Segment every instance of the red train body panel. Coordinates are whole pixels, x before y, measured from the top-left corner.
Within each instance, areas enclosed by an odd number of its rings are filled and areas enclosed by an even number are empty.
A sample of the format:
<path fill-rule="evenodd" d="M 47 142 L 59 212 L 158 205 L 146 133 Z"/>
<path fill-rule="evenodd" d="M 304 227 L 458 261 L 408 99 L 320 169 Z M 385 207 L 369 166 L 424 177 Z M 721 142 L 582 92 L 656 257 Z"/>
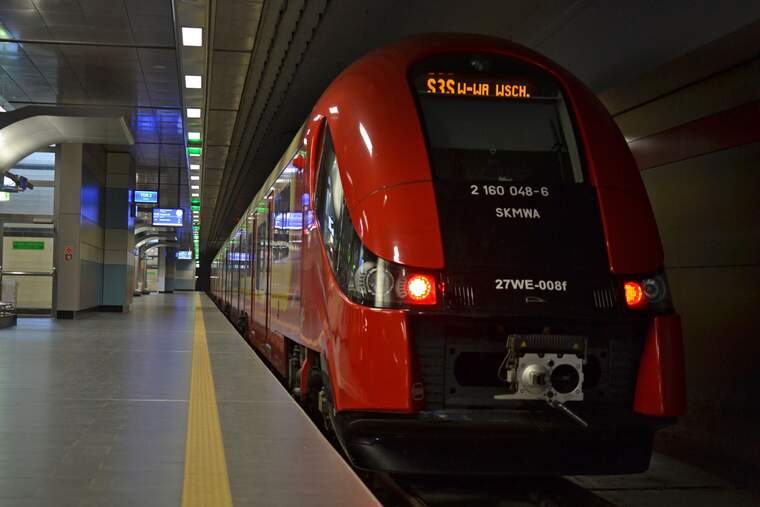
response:
<path fill-rule="evenodd" d="M 647 466 L 653 430 L 685 410 L 680 325 L 667 296 L 662 250 L 654 218 L 633 157 L 608 112 L 582 83 L 541 55 L 506 41 L 486 37 L 437 35 L 416 38 L 375 51 L 348 67 L 328 88 L 212 265 L 212 294 L 246 336 L 302 398 L 314 397 L 355 465 L 397 471 L 517 471 L 497 456 L 527 446 L 528 453 L 555 452 L 558 438 L 564 448 L 553 466 L 541 465 L 540 472 L 555 473 L 632 471 Z M 522 119 L 527 135 L 511 129 L 515 148 L 477 148 L 495 133 L 473 115 L 504 110 Z M 490 368 L 501 350 L 503 382 L 473 372 Z M 525 83 L 506 90 L 501 82 L 512 74 Z M 440 119 L 468 113 L 455 127 Z M 633 373 L 612 371 L 616 360 Z M 521 95 L 509 101 L 494 90 Z M 494 440 L 483 443 L 484 428 Z M 619 396 L 614 403 L 602 397 Z"/>

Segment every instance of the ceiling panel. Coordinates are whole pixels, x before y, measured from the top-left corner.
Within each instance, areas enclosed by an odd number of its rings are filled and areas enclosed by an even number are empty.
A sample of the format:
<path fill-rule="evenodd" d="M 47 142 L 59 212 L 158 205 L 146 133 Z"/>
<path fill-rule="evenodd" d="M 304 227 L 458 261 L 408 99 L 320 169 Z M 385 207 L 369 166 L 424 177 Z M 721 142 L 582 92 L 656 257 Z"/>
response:
<path fill-rule="evenodd" d="M 159 166 L 159 144 L 146 144 L 138 143 L 133 146 L 132 153 L 137 166 Z"/>
<path fill-rule="evenodd" d="M 100 16 L 105 17 L 113 17 L 127 21 L 127 10 L 123 1 L 105 0 L 78 0 L 79 5 L 86 16 L 88 20 L 92 20 L 96 17 Z"/>
<path fill-rule="evenodd" d="M 239 107 L 240 99 L 245 82 L 250 57 L 250 53 L 228 52 L 213 51 L 212 64 L 210 98 L 209 109 L 235 109 Z"/>
<path fill-rule="evenodd" d="M 203 181 L 204 189 L 208 186 L 216 186 L 220 185 L 223 172 L 223 169 L 215 169 L 207 167 L 204 171 L 203 176 Z"/>
<path fill-rule="evenodd" d="M 214 48 L 219 49 L 245 51 L 251 51 L 253 47 L 255 38 L 255 28 L 258 24 L 264 0 L 228 0 L 218 4 L 216 12 L 216 32 L 214 40 Z"/>
<path fill-rule="evenodd" d="M 175 42 L 171 13 L 164 15 L 138 13 L 136 14 L 130 14 L 130 22 L 135 43 L 139 45 L 161 46 L 174 48 Z"/>
<path fill-rule="evenodd" d="M 32 0 L 32 2 L 37 9 L 41 11 L 60 12 L 65 12 L 73 10 L 80 10 L 80 5 L 78 0 Z M 104 2 L 114 1 L 112 0 L 104 0 Z"/>
<path fill-rule="evenodd" d="M 206 141 L 207 145 L 229 145 L 237 116 L 237 111 L 217 110 L 210 110 L 208 114 Z"/>
<path fill-rule="evenodd" d="M 183 146 L 166 144 L 160 144 L 160 155 L 159 159 L 161 167 L 179 167 L 181 162 L 181 157 Z"/>
<path fill-rule="evenodd" d="M 208 146 L 207 144 L 205 151 L 205 168 L 224 168 L 229 148 L 225 146 Z"/>
<path fill-rule="evenodd" d="M 39 13 L 34 6 L 23 8 L 13 8 L 4 1 L 0 6 L 0 20 L 9 34 L 18 39 L 33 39 L 50 40 L 52 37 Z"/>
<path fill-rule="evenodd" d="M 130 18 L 133 18 L 137 16 L 147 16 L 172 18 L 172 11 L 171 0 L 124 0 L 124 4 L 126 5 Z M 114 0 L 106 0 L 110 2 Z"/>

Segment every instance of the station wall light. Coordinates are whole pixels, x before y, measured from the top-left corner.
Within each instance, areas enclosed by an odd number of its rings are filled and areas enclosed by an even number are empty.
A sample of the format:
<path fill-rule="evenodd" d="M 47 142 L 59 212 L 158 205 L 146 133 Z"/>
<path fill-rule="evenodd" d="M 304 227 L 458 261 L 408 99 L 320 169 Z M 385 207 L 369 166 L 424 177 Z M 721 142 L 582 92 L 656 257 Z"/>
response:
<path fill-rule="evenodd" d="M 200 118 L 201 116 L 201 109 L 199 108 L 187 108 L 187 117 L 190 118 Z"/>
<path fill-rule="evenodd" d="M 200 164 L 190 164 L 190 169 L 193 170 L 200 170 Z"/>
<path fill-rule="evenodd" d="M 199 190 L 199 185 L 191 185 L 191 189 L 194 190 Z"/>
<path fill-rule="evenodd" d="M 198 181 L 200 180 L 200 176 L 196 175 L 191 175 L 190 178 L 193 181 Z"/>
<path fill-rule="evenodd" d="M 201 141 L 201 136 L 200 132 L 196 132 L 192 131 L 188 133 L 188 140 L 193 141 Z"/>

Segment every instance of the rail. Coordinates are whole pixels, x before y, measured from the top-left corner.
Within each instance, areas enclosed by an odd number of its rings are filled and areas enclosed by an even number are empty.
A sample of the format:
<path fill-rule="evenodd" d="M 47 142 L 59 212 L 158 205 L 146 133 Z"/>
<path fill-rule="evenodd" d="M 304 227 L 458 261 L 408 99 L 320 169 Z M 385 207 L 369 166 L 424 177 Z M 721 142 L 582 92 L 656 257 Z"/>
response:
<path fill-rule="evenodd" d="M 5 271 L 0 268 L 0 276 L 55 276 L 55 269 L 48 272 L 21 271 Z"/>

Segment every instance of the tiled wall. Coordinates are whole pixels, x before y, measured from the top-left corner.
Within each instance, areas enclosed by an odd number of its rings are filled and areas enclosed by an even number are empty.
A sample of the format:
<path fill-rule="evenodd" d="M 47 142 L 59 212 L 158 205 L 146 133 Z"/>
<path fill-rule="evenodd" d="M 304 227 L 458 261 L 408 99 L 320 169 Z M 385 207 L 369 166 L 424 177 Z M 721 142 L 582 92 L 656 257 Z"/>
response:
<path fill-rule="evenodd" d="M 81 266 L 80 291 L 80 310 L 96 307 L 102 305 L 104 242 L 106 153 L 102 146 L 85 144 L 83 152 L 81 198 L 80 244 Z"/>

